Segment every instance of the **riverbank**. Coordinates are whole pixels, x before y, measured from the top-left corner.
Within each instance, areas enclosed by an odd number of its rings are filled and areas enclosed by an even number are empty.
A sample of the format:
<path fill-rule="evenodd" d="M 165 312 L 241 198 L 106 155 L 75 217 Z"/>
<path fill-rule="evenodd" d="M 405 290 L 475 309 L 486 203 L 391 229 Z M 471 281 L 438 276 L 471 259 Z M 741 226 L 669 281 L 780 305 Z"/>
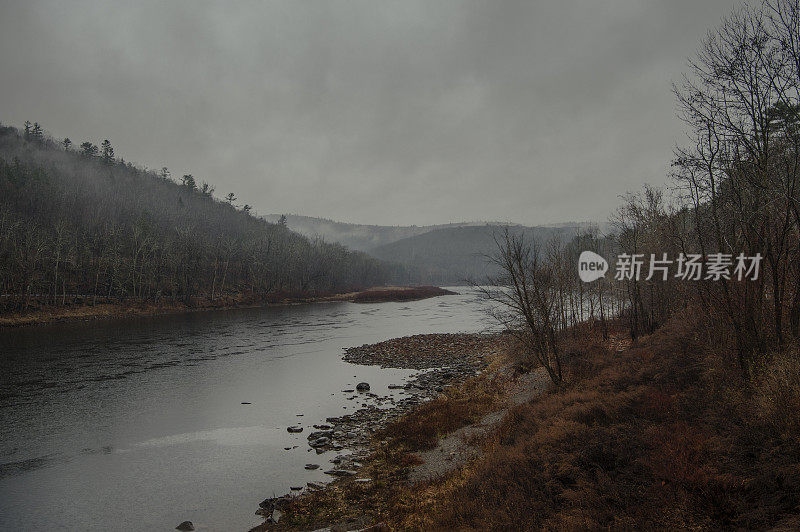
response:
<path fill-rule="evenodd" d="M 741 380 L 725 361 L 731 347 L 712 337 L 690 316 L 684 316 L 632 345 L 621 326 L 612 327 L 608 340 L 586 326 L 565 339 L 565 383 L 556 389 L 537 377 L 537 371 L 526 372 L 521 354 L 512 343 L 499 344 L 481 373 L 446 388 L 439 395 L 377 429 L 356 471 L 323 487 L 316 486 L 301 495 L 262 502 L 262 513 L 281 518 L 253 530 L 421 530 L 462 529 L 466 530 L 654 528 L 659 529 L 795 529 L 799 523 L 800 485 L 796 472 L 800 465 L 800 424 L 795 420 L 800 394 L 788 383 L 800 381 L 800 364 L 789 362 L 743 389 Z M 410 347 L 399 359 L 431 358 L 437 348 L 416 349 L 413 342 L 394 341 L 350 350 L 346 356 L 373 357 L 377 364 L 391 363 L 391 352 Z"/>
<path fill-rule="evenodd" d="M 131 316 L 145 316 L 240 308 L 250 308 L 271 305 L 284 305 L 344 301 L 364 303 L 419 300 L 442 295 L 451 295 L 455 292 L 432 286 L 407 287 L 375 287 L 365 290 L 342 293 L 296 294 L 281 292 L 263 295 L 251 294 L 243 294 L 220 296 L 213 299 L 202 297 L 194 298 L 191 302 L 166 300 L 156 301 L 131 300 L 121 301 L 106 301 L 102 299 L 94 305 L 87 300 L 91 298 L 71 298 L 55 305 L 32 300 L 25 311 L 13 311 L 0 314 L 0 328 L 16 327 L 63 321 L 85 321 L 97 319 Z"/>
<path fill-rule="evenodd" d="M 343 452 L 330 460 L 333 464 L 327 472 L 332 480 L 329 484 L 309 483 L 300 494 L 264 499 L 256 513 L 267 518 L 264 524 L 253 531 L 277 529 L 310 529 L 329 526 L 344 530 L 368 527 L 379 516 L 372 507 L 377 493 L 384 495 L 400 483 L 406 482 L 408 473 L 414 470 L 417 476 L 440 475 L 465 461 L 471 451 L 458 440 L 446 454 L 438 450 L 440 438 L 476 423 L 483 422 L 488 413 L 502 411 L 508 407 L 517 378 L 509 353 L 517 349 L 511 337 L 504 334 L 422 334 L 345 349 L 344 360 L 356 364 L 420 370 L 419 374 L 398 388 L 407 396 L 399 401 L 372 395 L 377 404 L 385 402 L 382 408 L 370 405 L 346 416 L 328 419 L 321 430 L 308 435 L 310 446 L 321 452 L 333 450 Z M 424 462 L 410 450 L 431 452 L 430 457 Z"/>

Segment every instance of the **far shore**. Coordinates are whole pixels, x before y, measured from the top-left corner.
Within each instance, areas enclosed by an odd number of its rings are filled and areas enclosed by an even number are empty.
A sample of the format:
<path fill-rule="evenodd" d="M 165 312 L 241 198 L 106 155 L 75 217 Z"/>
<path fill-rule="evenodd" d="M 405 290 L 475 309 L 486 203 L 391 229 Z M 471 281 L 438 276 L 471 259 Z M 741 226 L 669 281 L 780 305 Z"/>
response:
<path fill-rule="evenodd" d="M 135 300 L 110 300 L 102 299 L 93 304 L 88 298 L 71 298 L 62 304 L 48 304 L 37 301 L 29 302 L 27 310 L 0 313 L 0 329 L 66 321 L 84 321 L 107 318 L 163 315 L 213 310 L 221 310 L 328 302 L 346 302 L 365 303 L 411 301 L 456 293 L 436 286 L 383 286 L 343 293 L 299 293 L 241 294 L 220 296 L 213 299 L 206 297 L 193 298 L 190 302 L 163 299 L 159 301 Z"/>

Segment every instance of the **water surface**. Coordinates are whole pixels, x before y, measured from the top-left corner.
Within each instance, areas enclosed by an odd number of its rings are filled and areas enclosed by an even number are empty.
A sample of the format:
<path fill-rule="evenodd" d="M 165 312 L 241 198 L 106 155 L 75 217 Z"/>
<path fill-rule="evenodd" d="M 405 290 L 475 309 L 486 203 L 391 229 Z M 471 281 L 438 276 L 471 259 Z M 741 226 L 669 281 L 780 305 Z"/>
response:
<path fill-rule="evenodd" d="M 478 298 L 467 288 L 457 288 L 461 295 L 437 297 L 417 302 L 361 304 L 341 302 L 59 324 L 0 331 L 0 530 L 173 530 L 180 521 L 192 520 L 198 530 L 246 530 L 262 521 L 253 513 L 263 498 L 286 493 L 291 486 L 328 479 L 322 472 L 335 454 L 308 452 L 306 437 L 311 425 L 355 410 L 359 406 L 341 391 L 366 380 L 379 395 L 389 395 L 388 384 L 401 383 L 415 372 L 354 365 L 341 361 L 342 348 L 418 333 L 478 331 L 488 326 Z M 298 423 L 307 428 L 302 434 L 289 434 L 285 427 Z M 320 463 L 319 471 L 305 471 L 305 463 Z"/>

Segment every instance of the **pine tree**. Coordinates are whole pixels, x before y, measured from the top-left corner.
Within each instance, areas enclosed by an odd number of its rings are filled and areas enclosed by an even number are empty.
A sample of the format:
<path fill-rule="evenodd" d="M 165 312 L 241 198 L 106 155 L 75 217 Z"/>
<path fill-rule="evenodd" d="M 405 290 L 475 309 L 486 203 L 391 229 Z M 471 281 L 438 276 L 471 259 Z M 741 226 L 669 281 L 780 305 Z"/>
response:
<path fill-rule="evenodd" d="M 80 147 L 81 149 L 81 154 L 86 157 L 93 157 L 98 155 L 99 150 L 97 146 L 88 141 L 82 143 Z"/>
<path fill-rule="evenodd" d="M 42 142 L 44 139 L 44 134 L 40 125 L 37 121 L 33 126 L 33 127 L 30 133 L 31 140 L 38 142 Z"/>
<path fill-rule="evenodd" d="M 192 174 L 186 174 L 182 176 L 181 182 L 182 180 L 182 185 L 192 191 L 196 191 L 197 187 L 195 179 Z"/>
<path fill-rule="evenodd" d="M 102 159 L 104 163 L 108 164 L 112 164 L 114 161 L 114 150 L 109 140 L 105 139 L 101 144 L 102 150 Z"/>

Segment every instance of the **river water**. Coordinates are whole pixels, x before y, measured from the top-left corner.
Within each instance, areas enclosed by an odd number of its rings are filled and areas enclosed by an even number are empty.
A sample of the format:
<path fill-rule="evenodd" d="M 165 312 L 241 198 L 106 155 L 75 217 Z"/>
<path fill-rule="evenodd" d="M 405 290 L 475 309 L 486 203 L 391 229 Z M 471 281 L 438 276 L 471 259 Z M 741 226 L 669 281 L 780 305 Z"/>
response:
<path fill-rule="evenodd" d="M 47 325 L 0 331 L 0 530 L 173 530 L 178 523 L 190 519 L 198 530 L 246 530 L 262 521 L 254 513 L 262 499 L 287 493 L 290 487 L 324 479 L 334 453 L 309 453 L 306 437 L 312 425 L 359 408 L 341 391 L 365 380 L 379 396 L 400 393 L 386 386 L 403 382 L 416 372 L 355 365 L 341 361 L 342 348 L 418 333 L 483 331 L 490 324 L 474 291 L 460 286 L 459 294 L 403 303 L 361 304 L 338 302 Z M 306 427 L 302 434 L 289 434 L 285 427 L 297 424 Z M 321 464 L 318 471 L 304 470 L 305 463 Z"/>

